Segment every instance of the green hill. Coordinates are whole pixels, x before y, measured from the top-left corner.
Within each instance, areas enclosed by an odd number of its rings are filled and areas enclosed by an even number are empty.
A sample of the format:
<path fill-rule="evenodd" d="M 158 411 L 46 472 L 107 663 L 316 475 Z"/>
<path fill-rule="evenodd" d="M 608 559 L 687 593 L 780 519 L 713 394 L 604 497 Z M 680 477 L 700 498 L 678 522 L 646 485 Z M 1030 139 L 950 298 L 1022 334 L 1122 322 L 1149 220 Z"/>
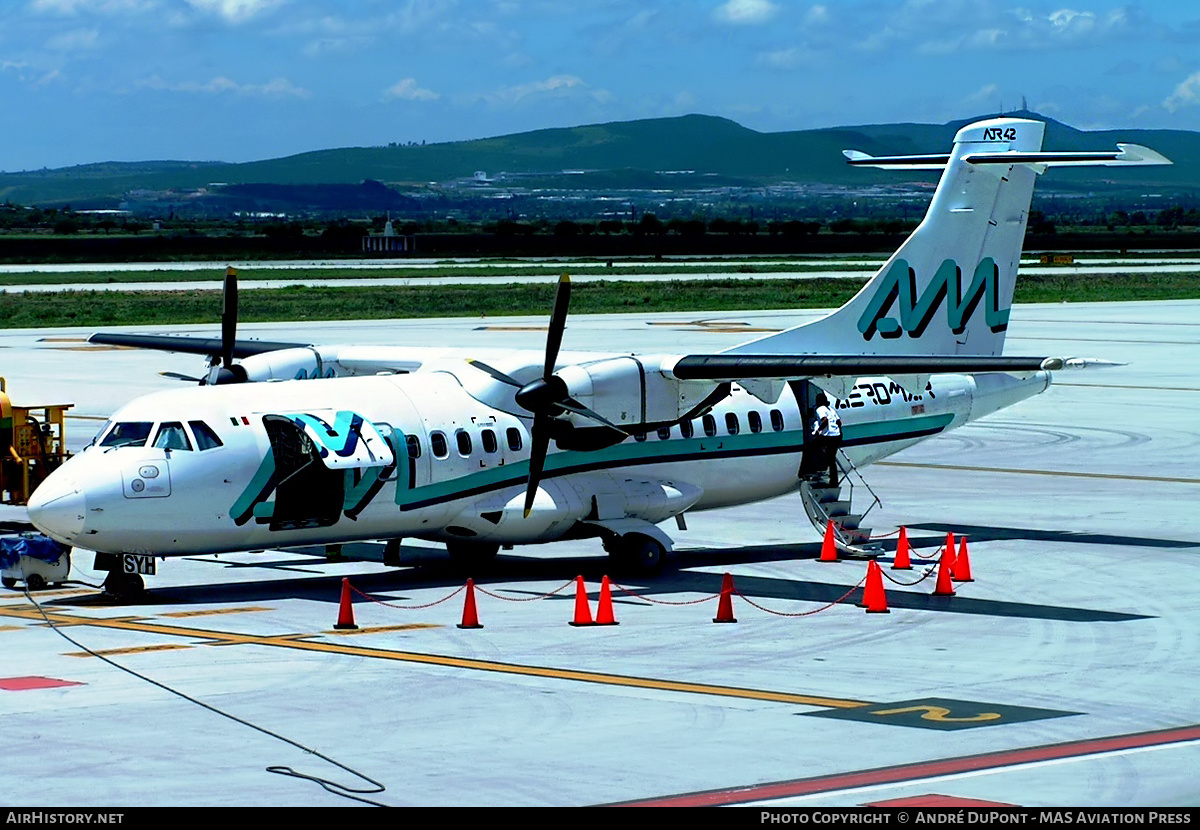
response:
<path fill-rule="evenodd" d="M 292 185 L 355 184 L 372 179 L 403 190 L 472 177 L 473 172 L 540 177 L 539 185 L 601 190 L 619 187 L 695 187 L 699 183 L 750 186 L 777 183 L 856 185 L 932 179 L 931 174 L 891 172 L 872 178 L 846 164 L 840 150 L 853 147 L 873 154 L 902 154 L 945 151 L 965 120 L 942 125 L 893 124 L 760 133 L 723 118 L 690 114 L 679 118 L 652 119 L 540 130 L 477 140 L 420 145 L 331 149 L 248 163 L 170 161 L 90 164 L 60 169 L 0 174 L 0 199 L 27 205 L 114 206 L 131 191 L 187 191 L 216 183 Z M 1075 170 L 1055 171 L 1056 185 L 1109 180 L 1127 188 L 1177 192 L 1200 188 L 1200 134 L 1194 132 L 1129 130 L 1085 132 L 1045 118 L 1048 122 L 1046 147 L 1065 150 L 1112 150 L 1117 140 L 1148 145 L 1170 157 L 1176 165 L 1117 171 Z M 690 171 L 684 176 L 663 176 L 665 171 Z M 568 180 L 562 171 L 577 171 Z"/>

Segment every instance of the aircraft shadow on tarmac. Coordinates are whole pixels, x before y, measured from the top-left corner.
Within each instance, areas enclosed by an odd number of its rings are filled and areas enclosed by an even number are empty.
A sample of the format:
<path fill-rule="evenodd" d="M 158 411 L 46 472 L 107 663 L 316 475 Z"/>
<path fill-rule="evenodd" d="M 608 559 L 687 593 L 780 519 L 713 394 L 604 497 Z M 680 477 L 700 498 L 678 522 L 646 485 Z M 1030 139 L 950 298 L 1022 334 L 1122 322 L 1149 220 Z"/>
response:
<path fill-rule="evenodd" d="M 1200 547 L 1200 542 L 1192 541 L 1070 531 L 1058 531 L 1039 529 L 973 525 L 953 525 L 934 523 L 908 525 L 909 530 L 917 529 L 931 531 L 952 532 L 959 536 L 966 536 L 972 541 L 1019 540 L 1047 542 L 1057 544 L 1065 543 L 1118 546 L 1122 547 L 1179 548 Z"/>
<path fill-rule="evenodd" d="M 401 603 L 412 599 L 412 590 L 438 588 L 454 591 L 471 575 L 478 586 L 525 598 L 543 591 L 520 589 L 520 583 L 570 582 L 578 575 L 583 576 L 594 602 L 602 576 L 608 574 L 611 562 L 604 556 L 542 558 L 505 554 L 470 575 L 438 549 L 404 547 L 399 568 L 350 575 L 353 589 L 380 601 Z M 227 568 L 247 569 L 254 577 L 195 585 L 155 587 L 152 579 L 144 596 L 125 604 L 101 595 L 56 598 L 46 604 L 57 606 L 105 606 L 144 607 L 234 603 L 251 603 L 303 599 L 338 604 L 343 575 L 329 575 L 319 570 L 328 562 L 321 548 L 293 549 L 286 558 L 263 554 L 261 561 L 228 561 L 207 557 L 188 557 Z M 718 595 L 722 588 L 722 566 L 768 562 L 816 560 L 820 553 L 820 543 L 676 550 L 662 573 L 656 577 L 613 575 L 613 602 L 645 602 L 628 593 L 649 597 L 677 594 Z M 886 584 L 888 606 L 896 608 L 992 616 L 1083 622 L 1119 622 L 1150 618 L 1142 615 L 1083 608 L 1011 602 L 964 596 L 932 596 L 932 578 L 909 588 Z M 736 593 L 759 600 L 772 600 L 856 604 L 862 592 L 846 592 L 866 571 L 862 560 L 841 560 L 843 582 L 813 581 L 798 569 L 794 578 L 739 575 L 735 581 Z M 382 562 L 382 545 L 363 543 L 346 546 L 340 563 Z M 1027 531 L 999 528 L 990 530 L 1011 534 L 989 536 L 986 528 L 955 528 L 976 540 L 991 538 L 1026 538 Z M 916 558 L 921 549 L 937 550 L 945 537 L 909 536 Z M 919 557 L 901 581 L 911 583 L 919 578 L 923 566 Z M 574 601 L 574 591 L 563 589 L 548 599 Z M 290 573 L 286 578 L 263 577 L 264 570 Z M 296 552 L 313 556 L 311 562 L 295 557 Z M 503 583 L 503 588 L 489 588 L 489 584 Z M 368 601 L 355 595 L 354 602 Z"/>

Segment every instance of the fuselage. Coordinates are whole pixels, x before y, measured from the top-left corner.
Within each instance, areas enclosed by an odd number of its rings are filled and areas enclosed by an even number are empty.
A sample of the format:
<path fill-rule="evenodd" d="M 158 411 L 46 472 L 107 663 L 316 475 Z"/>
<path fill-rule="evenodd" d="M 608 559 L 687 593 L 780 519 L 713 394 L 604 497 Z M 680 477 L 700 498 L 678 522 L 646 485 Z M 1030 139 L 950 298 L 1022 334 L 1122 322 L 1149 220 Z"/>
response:
<path fill-rule="evenodd" d="M 734 385 L 729 395 L 695 417 L 595 449 L 550 450 L 529 517 L 523 516 L 522 503 L 529 470 L 531 420 L 474 398 L 453 372 L 422 371 L 404 374 L 186 388 L 142 397 L 116 412 L 91 446 L 56 471 L 33 495 L 29 515 L 39 529 L 62 542 L 101 552 L 177 555 L 404 537 L 510 544 L 546 542 L 585 532 L 590 523 L 633 520 L 655 524 L 682 513 L 770 499 L 796 489 L 809 409 L 806 384 L 791 384 L 769 405 Z M 1031 377 L 934 375 L 923 394 L 912 395 L 887 378 L 862 378 L 837 407 L 843 419 L 844 453 L 858 467 L 1043 390 L 1050 383 L 1046 372 Z"/>

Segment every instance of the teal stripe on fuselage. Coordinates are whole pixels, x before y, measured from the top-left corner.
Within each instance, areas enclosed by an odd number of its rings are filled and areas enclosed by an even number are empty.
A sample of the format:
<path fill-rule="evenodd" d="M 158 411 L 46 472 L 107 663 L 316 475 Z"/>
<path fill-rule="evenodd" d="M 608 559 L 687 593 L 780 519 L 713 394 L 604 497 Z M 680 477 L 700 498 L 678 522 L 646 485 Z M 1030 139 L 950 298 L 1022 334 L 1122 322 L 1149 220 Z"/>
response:
<path fill-rule="evenodd" d="M 899 421 L 881 421 L 844 425 L 843 430 L 843 446 L 856 446 L 931 435 L 940 432 L 953 421 L 955 415 L 950 413 L 905 418 Z"/>
<path fill-rule="evenodd" d="M 542 478 L 546 479 L 603 469 L 677 463 L 689 461 L 797 453 L 803 448 L 803 436 L 799 431 L 755 433 L 627 442 L 591 452 L 573 451 L 554 452 L 547 456 Z M 396 501 L 402 511 L 416 509 L 526 483 L 529 473 L 529 463 L 527 459 L 408 489 L 397 488 Z M 855 445 L 879 443 L 933 434 L 940 431 L 954 419 L 952 413 L 845 426 L 844 445 Z"/>

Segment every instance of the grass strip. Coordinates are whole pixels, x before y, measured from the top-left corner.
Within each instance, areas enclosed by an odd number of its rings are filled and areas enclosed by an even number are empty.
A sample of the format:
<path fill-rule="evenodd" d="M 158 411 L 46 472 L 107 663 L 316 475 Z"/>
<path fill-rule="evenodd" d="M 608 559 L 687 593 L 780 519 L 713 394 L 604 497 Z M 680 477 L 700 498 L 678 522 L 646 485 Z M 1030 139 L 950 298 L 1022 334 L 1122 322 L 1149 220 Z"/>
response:
<path fill-rule="evenodd" d="M 554 282 L 543 285 L 510 284 L 496 285 L 400 286 L 373 288 L 295 287 L 242 291 L 239 297 L 239 317 L 244 322 L 532 315 L 548 315 L 553 303 Z M 833 278 L 821 280 L 747 279 L 647 282 L 599 281 L 573 284 L 571 312 L 576 314 L 633 312 L 724 311 L 823 308 L 839 307 L 864 285 L 865 279 Z M 49 293 L 0 293 L 0 328 L 19 328 L 216 323 L 220 316 L 221 298 L 218 290 L 150 291 L 107 291 L 75 290 Z M 1015 303 L 1200 299 L 1200 274 L 1125 274 L 1072 276 L 1051 274 L 1021 277 L 1017 285 Z"/>

